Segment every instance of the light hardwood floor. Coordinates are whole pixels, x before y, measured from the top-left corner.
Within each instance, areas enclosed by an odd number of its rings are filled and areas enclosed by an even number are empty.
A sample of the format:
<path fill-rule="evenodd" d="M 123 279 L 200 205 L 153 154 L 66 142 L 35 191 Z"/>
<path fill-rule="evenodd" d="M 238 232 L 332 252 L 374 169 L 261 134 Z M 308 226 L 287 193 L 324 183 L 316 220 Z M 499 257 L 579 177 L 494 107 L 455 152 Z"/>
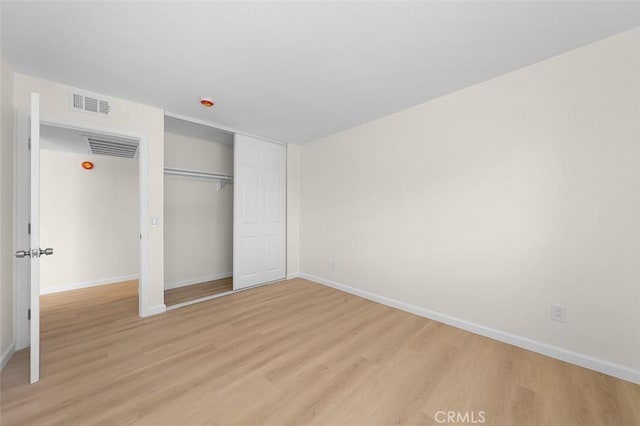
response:
<path fill-rule="evenodd" d="M 51 424 L 238 425 L 322 424 L 327 425 L 432 425 L 439 410 L 474 414 L 477 421 L 482 410 L 487 425 L 640 425 L 640 386 L 552 359 L 299 279 L 262 287 L 196 304 L 143 320 L 137 317 L 137 296 L 135 282 L 42 297 L 42 356 L 41 383 L 28 385 L 28 352 L 17 352 L 2 373 L 1 425 Z"/>
<path fill-rule="evenodd" d="M 233 282 L 232 277 L 218 280 L 186 286 L 168 290 L 165 290 L 164 294 L 166 307 L 186 302 L 221 293 L 228 292 L 233 290 Z"/>

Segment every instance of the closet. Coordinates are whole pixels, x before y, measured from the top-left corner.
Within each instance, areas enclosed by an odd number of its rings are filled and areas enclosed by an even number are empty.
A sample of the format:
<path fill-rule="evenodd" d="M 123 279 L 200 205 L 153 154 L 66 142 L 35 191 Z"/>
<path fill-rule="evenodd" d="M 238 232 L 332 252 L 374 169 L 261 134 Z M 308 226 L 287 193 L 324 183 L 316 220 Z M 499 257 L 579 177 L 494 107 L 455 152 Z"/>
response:
<path fill-rule="evenodd" d="M 165 122 L 164 216 L 164 248 L 165 302 L 168 308 L 232 291 L 233 253 L 233 134 L 190 122 L 166 117 Z"/>
<path fill-rule="evenodd" d="M 286 275 L 286 146 L 244 135 L 232 133 L 174 117 L 165 117 L 164 219 L 164 245 L 165 305 L 170 309 L 228 294 L 254 286 L 284 279 Z"/>

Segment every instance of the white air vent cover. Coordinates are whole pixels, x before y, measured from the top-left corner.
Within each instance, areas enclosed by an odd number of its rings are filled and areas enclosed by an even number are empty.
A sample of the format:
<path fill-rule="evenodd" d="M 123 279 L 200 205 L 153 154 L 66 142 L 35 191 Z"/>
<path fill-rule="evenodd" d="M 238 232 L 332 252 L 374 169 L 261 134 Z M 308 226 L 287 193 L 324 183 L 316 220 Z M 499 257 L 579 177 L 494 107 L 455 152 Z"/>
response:
<path fill-rule="evenodd" d="M 138 143 L 133 141 L 120 141 L 112 140 L 90 136 L 84 136 L 87 143 L 92 154 L 110 156 L 124 158 L 131 158 L 129 159 L 137 158 Z"/>
<path fill-rule="evenodd" d="M 110 112 L 110 105 L 109 101 L 103 97 L 100 97 L 96 95 L 77 92 L 73 92 L 71 99 L 71 108 L 75 110 L 104 116 L 108 116 Z"/>

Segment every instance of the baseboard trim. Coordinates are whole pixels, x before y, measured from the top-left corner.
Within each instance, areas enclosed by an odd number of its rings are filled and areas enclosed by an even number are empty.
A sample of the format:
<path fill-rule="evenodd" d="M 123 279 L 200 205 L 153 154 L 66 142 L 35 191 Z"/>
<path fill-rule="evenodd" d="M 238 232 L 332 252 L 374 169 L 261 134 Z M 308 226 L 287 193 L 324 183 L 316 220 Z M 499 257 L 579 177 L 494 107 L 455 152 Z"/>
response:
<path fill-rule="evenodd" d="M 369 292 L 313 275 L 301 272 L 300 277 L 316 283 L 330 287 L 373 301 L 411 313 L 443 323 L 474 333 L 560 360 L 609 375 L 633 383 L 640 384 L 640 370 L 636 370 L 614 363 L 524 337 L 512 334 L 423 308 Z"/>
<path fill-rule="evenodd" d="M 132 274 L 123 276 L 108 278 L 96 280 L 67 284 L 53 287 L 43 288 L 40 289 L 40 294 L 44 295 L 87 288 L 98 286 L 120 283 L 126 281 L 138 279 L 138 274 Z"/>
<path fill-rule="evenodd" d="M 201 283 L 222 279 L 229 278 L 233 276 L 233 272 L 225 272 L 201 277 L 193 278 L 187 280 L 183 280 L 165 284 L 165 290 L 168 290 Z"/>
<path fill-rule="evenodd" d="M 141 317 L 147 317 L 157 315 L 166 312 L 167 309 L 165 304 L 159 304 L 161 305 L 157 305 L 149 307 L 142 313 Z"/>
<path fill-rule="evenodd" d="M 2 371 L 8 362 L 11 358 L 15 351 L 15 346 L 16 342 L 12 341 L 10 345 L 3 351 L 0 360 L 0 371 Z"/>
<path fill-rule="evenodd" d="M 286 279 L 288 280 L 298 278 L 302 275 L 298 272 L 296 272 L 294 273 L 287 274 Z"/>

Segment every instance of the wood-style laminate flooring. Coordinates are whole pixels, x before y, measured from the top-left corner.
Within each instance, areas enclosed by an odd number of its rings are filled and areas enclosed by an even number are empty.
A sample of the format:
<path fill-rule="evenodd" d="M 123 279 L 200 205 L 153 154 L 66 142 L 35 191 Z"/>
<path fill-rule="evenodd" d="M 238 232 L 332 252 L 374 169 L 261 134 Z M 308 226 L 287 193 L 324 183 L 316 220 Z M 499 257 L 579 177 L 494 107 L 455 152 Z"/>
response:
<path fill-rule="evenodd" d="M 300 279 L 295 279 L 225 296 L 142 319 L 137 317 L 137 289 L 135 282 L 42 296 L 42 349 L 41 382 L 29 386 L 28 351 L 16 352 L 1 374 L 1 425 L 57 424 L 226 425 L 431 425 L 444 418 L 440 411 L 467 413 L 467 424 L 482 418 L 491 425 L 640 425 L 640 386 L 543 356 Z"/>
<path fill-rule="evenodd" d="M 233 290 L 232 278 L 227 278 L 216 280 L 172 289 L 164 291 L 165 305 L 170 306 L 222 293 L 228 292 Z"/>

